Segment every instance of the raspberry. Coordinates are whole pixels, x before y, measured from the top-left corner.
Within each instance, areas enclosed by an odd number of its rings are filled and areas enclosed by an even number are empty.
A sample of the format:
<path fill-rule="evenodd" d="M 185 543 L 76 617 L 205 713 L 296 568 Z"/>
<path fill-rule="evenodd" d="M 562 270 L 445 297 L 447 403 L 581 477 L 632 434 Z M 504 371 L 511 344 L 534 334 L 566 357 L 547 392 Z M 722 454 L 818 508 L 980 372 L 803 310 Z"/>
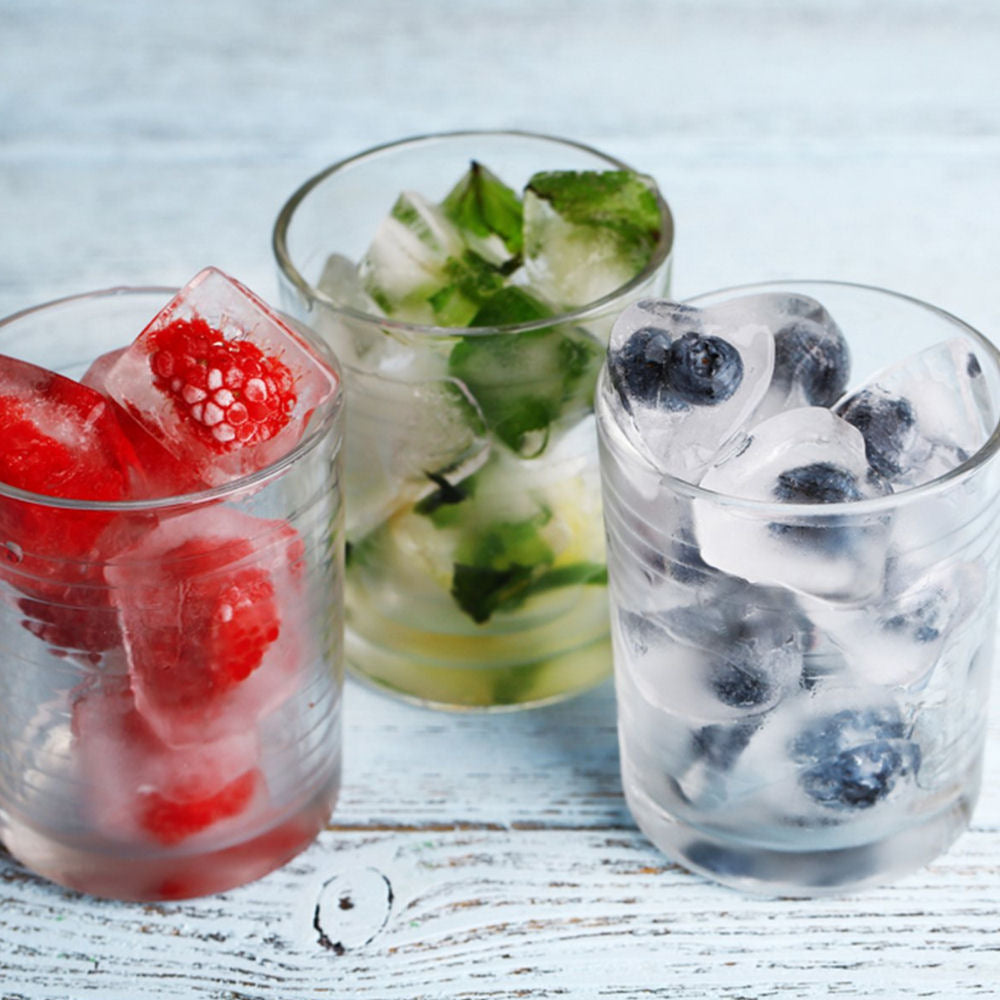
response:
<path fill-rule="evenodd" d="M 147 629 L 141 640 L 142 655 L 135 656 L 134 663 L 146 690 L 153 693 L 160 708 L 195 709 L 247 678 L 260 665 L 268 647 L 277 639 L 281 623 L 274 601 L 274 587 L 266 570 L 254 566 L 226 569 L 251 557 L 255 551 L 249 542 L 239 539 L 220 540 L 201 537 L 186 541 L 163 555 L 163 600 L 169 604 L 169 614 Z"/>
<path fill-rule="evenodd" d="M 149 335 L 149 360 L 154 386 L 167 396 L 185 424 L 216 452 L 221 453 L 269 440 L 289 423 L 297 402 L 292 372 L 281 360 L 268 356 L 249 339 L 227 340 L 203 318 L 177 319 Z"/>
<path fill-rule="evenodd" d="M 197 782 L 181 784 L 166 795 L 157 790 L 141 791 L 140 826 L 162 844 L 175 844 L 223 820 L 237 815 L 243 811 L 252 799 L 260 781 L 258 770 L 249 770 L 212 794 L 205 794 L 205 790 Z"/>

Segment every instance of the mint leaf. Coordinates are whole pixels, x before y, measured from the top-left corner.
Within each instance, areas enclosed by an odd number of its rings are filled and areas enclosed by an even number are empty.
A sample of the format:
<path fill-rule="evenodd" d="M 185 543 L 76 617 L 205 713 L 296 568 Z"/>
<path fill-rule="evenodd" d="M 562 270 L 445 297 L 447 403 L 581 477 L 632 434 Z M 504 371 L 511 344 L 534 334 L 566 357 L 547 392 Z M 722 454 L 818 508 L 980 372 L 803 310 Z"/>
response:
<path fill-rule="evenodd" d="M 482 164 L 472 160 L 469 170 L 444 199 L 442 206 L 446 216 L 460 229 L 470 232 L 480 237 L 498 235 L 512 255 L 519 254 L 523 245 L 522 226 L 522 206 L 518 195 Z"/>
<path fill-rule="evenodd" d="M 533 567 L 514 564 L 502 570 L 456 563 L 454 567 L 451 594 L 460 608 L 479 624 L 485 623 L 499 607 L 509 603 L 527 583 L 533 571 Z"/>
<path fill-rule="evenodd" d="M 583 331 L 575 328 L 551 326 L 518 333 L 467 335 L 455 345 L 449 357 L 449 373 L 463 382 L 479 403 L 488 426 L 499 440 L 523 457 L 532 457 L 544 450 L 549 425 L 572 404 L 582 408 L 591 406 L 597 375 L 604 353 L 600 344 Z M 520 286 L 508 286 L 496 292 L 484 302 L 469 324 L 473 327 L 507 326 L 551 317 L 553 309 Z"/>

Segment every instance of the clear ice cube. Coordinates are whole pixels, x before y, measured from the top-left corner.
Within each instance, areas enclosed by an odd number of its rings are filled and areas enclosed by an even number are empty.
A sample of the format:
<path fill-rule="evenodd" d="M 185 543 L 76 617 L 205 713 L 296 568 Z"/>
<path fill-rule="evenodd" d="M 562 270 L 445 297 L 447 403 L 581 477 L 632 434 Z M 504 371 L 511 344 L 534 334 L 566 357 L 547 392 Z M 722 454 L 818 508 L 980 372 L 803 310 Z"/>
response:
<path fill-rule="evenodd" d="M 726 496 L 770 503 L 818 504 L 864 500 L 885 495 L 890 488 L 869 469 L 861 433 L 825 408 L 807 407 L 783 412 L 757 425 L 707 471 L 700 486 L 722 495 L 719 499 L 697 498 L 693 505 L 696 537 L 705 563 L 755 583 L 779 585 L 807 594 L 841 600 L 863 601 L 880 590 L 889 536 L 889 522 L 885 513 L 823 515 L 811 512 L 777 521 L 759 509 L 726 501 Z"/>
<path fill-rule="evenodd" d="M 932 346 L 885 369 L 837 403 L 835 411 L 863 433 L 870 464 L 898 490 L 929 482 L 963 463 L 985 443 L 997 421 L 975 347 L 968 339 L 957 337 Z"/>
<path fill-rule="evenodd" d="M 774 341 L 768 328 L 757 321 L 734 322 L 730 302 L 700 310 L 668 301 L 644 300 L 629 307 L 619 318 L 612 331 L 608 359 L 609 380 L 616 391 L 608 393 L 618 419 L 637 446 L 662 470 L 695 483 L 722 446 L 746 423 L 769 389 L 774 368 Z"/>
<path fill-rule="evenodd" d="M 385 521 L 391 514 L 448 483 L 457 483 L 483 465 L 489 455 L 489 443 L 482 411 L 462 383 L 452 378 L 409 380 L 355 370 L 346 373 L 352 431 L 346 438 L 346 464 L 351 474 L 345 478 L 347 535 L 354 542 Z"/>
<path fill-rule="evenodd" d="M 804 295 L 780 293 L 763 293 L 733 299 L 716 307 L 719 319 L 731 313 L 734 323 L 756 322 L 770 330 L 775 341 L 775 359 L 773 375 L 766 394 L 753 416 L 753 422 L 758 422 L 783 410 L 806 406 L 831 406 L 842 396 L 847 386 L 850 372 L 850 353 L 846 338 L 822 303 Z"/>
<path fill-rule="evenodd" d="M 137 710 L 163 742 L 177 747 L 219 738 L 247 729 L 297 691 L 309 632 L 302 626 L 302 541 L 286 521 L 259 519 L 224 506 L 213 506 L 166 518 L 110 560 L 105 572 L 118 613 Z"/>
<path fill-rule="evenodd" d="M 286 454 L 299 440 L 313 411 L 335 391 L 338 376 L 311 351 L 304 339 L 245 287 L 212 267 L 201 272 L 166 305 L 103 376 L 107 394 L 176 458 L 187 463 L 205 485 L 216 486 L 263 468 Z"/>

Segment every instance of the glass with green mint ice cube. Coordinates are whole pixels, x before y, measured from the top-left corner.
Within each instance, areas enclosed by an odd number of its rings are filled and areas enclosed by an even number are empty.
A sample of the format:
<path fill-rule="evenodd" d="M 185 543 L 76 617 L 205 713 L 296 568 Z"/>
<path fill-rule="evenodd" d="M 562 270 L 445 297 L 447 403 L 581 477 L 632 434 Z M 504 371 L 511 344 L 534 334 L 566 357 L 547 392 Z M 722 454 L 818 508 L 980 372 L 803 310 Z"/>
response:
<path fill-rule="evenodd" d="M 595 385 L 613 320 L 631 302 L 668 291 L 673 237 L 671 213 L 651 178 L 596 150 L 565 140 L 517 132 L 466 132 L 414 138 L 377 148 L 331 166 L 302 185 L 282 208 L 273 234 L 285 308 L 326 339 L 342 362 L 346 395 L 347 660 L 357 675 L 412 700 L 443 707 L 512 707 L 556 700 L 590 688 L 611 673 L 605 561 L 593 405 Z"/>

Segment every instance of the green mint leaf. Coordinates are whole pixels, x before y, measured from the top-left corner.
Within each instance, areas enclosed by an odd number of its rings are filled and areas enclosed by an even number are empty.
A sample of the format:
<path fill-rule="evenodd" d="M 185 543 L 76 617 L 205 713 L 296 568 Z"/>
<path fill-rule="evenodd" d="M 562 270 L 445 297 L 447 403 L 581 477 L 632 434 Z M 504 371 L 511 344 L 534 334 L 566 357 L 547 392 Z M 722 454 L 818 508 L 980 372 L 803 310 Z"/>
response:
<path fill-rule="evenodd" d="M 472 160 L 469 170 L 444 199 L 441 206 L 447 217 L 459 228 L 482 238 L 495 234 L 499 237 L 512 255 L 519 255 L 523 243 L 522 228 L 522 206 L 518 195 L 482 164 Z"/>
<path fill-rule="evenodd" d="M 523 457 L 532 457 L 544 451 L 549 424 L 570 407 L 585 408 L 592 404 L 593 392 L 604 351 L 600 344 L 583 331 L 575 328 L 550 326 L 518 333 L 466 335 L 454 346 L 449 358 L 449 373 L 464 383 L 479 403 L 488 426 L 499 440 Z M 471 320 L 470 327 L 487 327 L 526 323 L 550 317 L 553 309 L 520 286 L 507 286 L 489 297 Z"/>
<path fill-rule="evenodd" d="M 458 606 L 478 624 L 484 624 L 500 606 L 510 601 L 529 581 L 533 570 L 531 566 L 514 564 L 502 570 L 456 563 L 454 567 L 451 593 Z"/>

